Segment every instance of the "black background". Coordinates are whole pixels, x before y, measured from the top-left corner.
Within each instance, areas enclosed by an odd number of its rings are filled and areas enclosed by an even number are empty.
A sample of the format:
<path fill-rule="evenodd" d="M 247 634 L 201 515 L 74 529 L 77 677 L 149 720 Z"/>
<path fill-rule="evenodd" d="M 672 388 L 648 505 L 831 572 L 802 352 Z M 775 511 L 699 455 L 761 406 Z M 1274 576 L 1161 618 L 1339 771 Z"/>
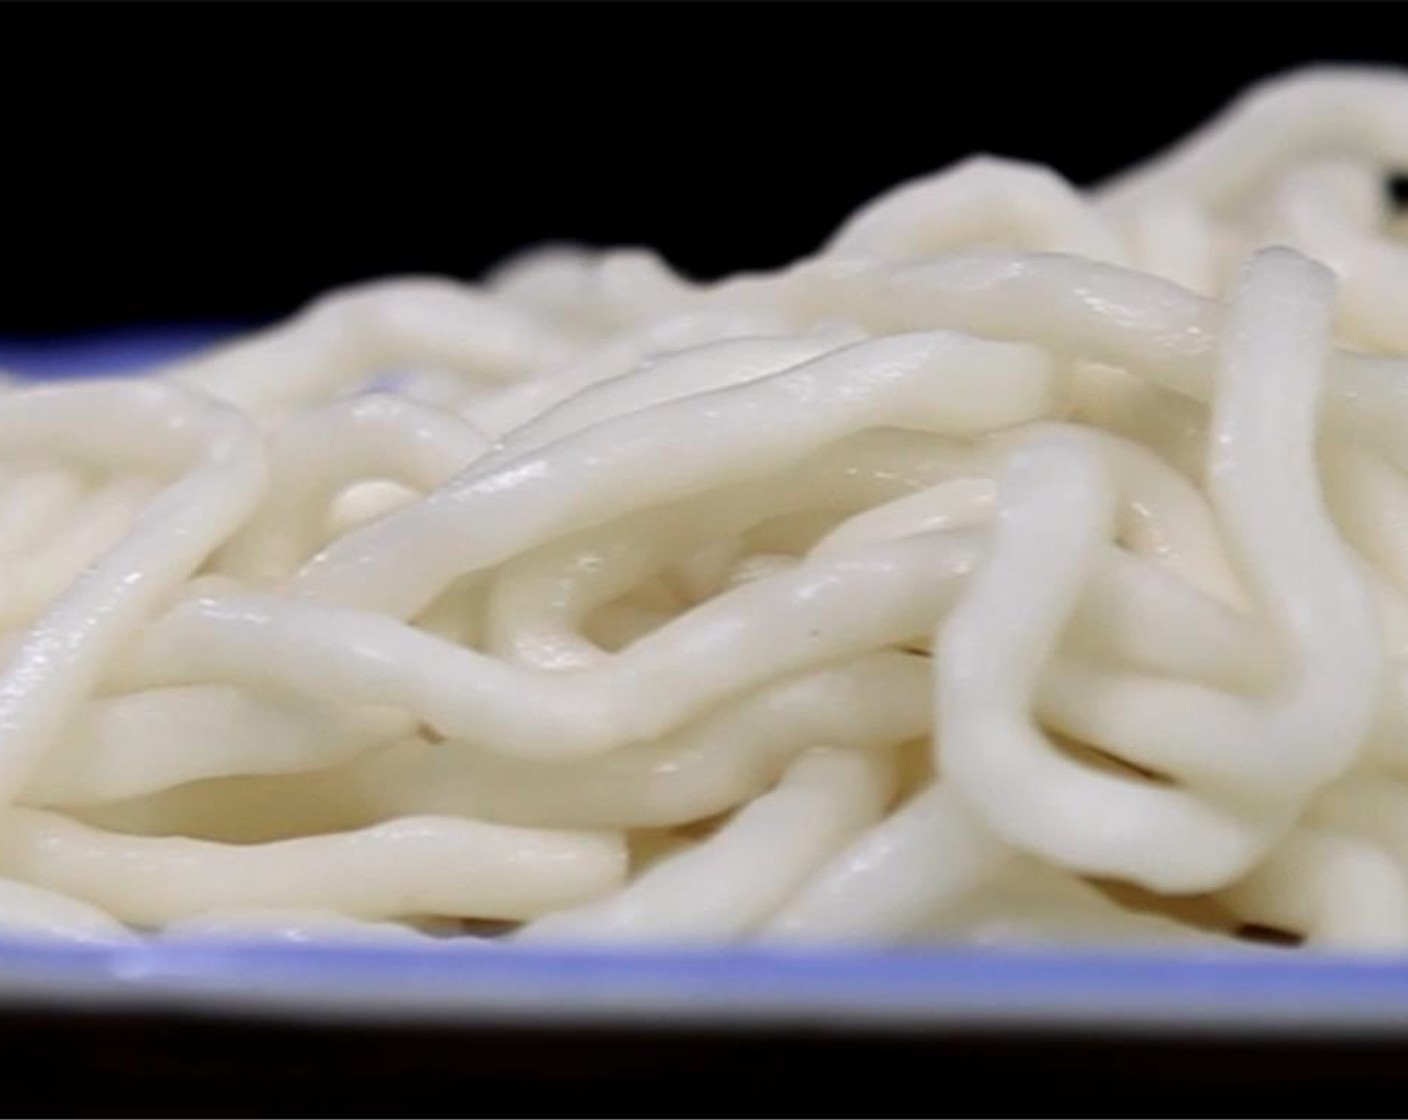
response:
<path fill-rule="evenodd" d="M 40 1013 L 0 1016 L 0 1041 L 13 1088 L 24 1088 L 25 1115 L 156 1117 L 457 1116 L 975 1116 L 1172 1117 L 1401 1115 L 1408 1049 L 1401 1040 L 1366 1036 L 1324 1040 L 1098 1032 L 975 1033 L 896 1030 L 865 1034 L 813 1024 L 742 1030 L 681 1029 L 677 1027 L 555 1028 L 402 1026 L 248 1021 L 233 1017 L 93 1013 L 79 1016 Z"/>
<path fill-rule="evenodd" d="M 980 149 L 1050 163 L 1083 184 L 1117 169 L 1186 131 L 1252 79 L 1310 60 L 1408 59 L 1408 15 L 1396 5 L 1058 4 L 301 4 L 5 5 L 0 20 L 0 335 L 40 335 L 139 322 L 269 319 L 336 283 L 394 272 L 441 272 L 470 278 L 517 245 L 549 238 L 656 245 L 680 268 L 699 277 L 783 263 L 814 248 L 849 210 L 887 185 Z"/>

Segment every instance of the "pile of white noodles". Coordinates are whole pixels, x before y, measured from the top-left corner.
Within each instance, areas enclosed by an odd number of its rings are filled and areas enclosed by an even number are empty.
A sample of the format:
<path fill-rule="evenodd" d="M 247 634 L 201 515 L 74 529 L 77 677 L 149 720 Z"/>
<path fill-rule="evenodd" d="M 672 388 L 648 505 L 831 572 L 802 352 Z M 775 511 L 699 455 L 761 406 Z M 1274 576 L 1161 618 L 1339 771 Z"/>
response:
<path fill-rule="evenodd" d="M 1255 89 L 1211 125 L 1137 171 L 1083 194 L 1043 167 L 982 157 L 894 190 L 850 219 L 819 255 L 781 271 L 697 286 L 645 251 L 539 250 L 476 285 L 408 278 L 332 294 L 287 323 L 142 379 L 6 386 L 0 396 L 0 927 L 81 939 L 242 935 L 450 942 L 1124 942 L 1237 943 L 1255 929 L 1337 948 L 1408 948 L 1408 356 L 1408 234 L 1387 192 L 1389 173 L 1408 168 L 1408 75 L 1320 69 Z"/>

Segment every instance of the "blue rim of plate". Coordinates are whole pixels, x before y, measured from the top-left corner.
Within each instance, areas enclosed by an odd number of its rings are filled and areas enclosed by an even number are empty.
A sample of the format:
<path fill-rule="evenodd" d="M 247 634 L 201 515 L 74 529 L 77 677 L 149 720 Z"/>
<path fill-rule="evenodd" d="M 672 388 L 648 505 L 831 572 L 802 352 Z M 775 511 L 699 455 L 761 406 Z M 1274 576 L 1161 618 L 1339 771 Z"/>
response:
<path fill-rule="evenodd" d="M 1327 1030 L 1399 1033 L 1408 1030 L 1408 959 L 1338 957 L 1269 949 L 1223 954 L 953 948 L 785 950 L 748 947 L 660 951 L 631 948 L 570 950 L 488 944 L 427 946 L 173 941 L 101 946 L 0 938 L 0 1001 L 43 1006 L 142 1007 L 270 1015 L 552 1022 L 723 1024 L 807 1023 L 855 1028 L 1022 1028 L 1323 1034 Z M 0 338 L 0 370 L 41 380 L 130 373 L 171 361 L 229 336 L 230 323 L 139 328 L 59 340 Z"/>
<path fill-rule="evenodd" d="M 241 328 L 241 324 L 212 322 L 175 325 L 150 325 L 100 331 L 60 338 L 0 336 L 0 372 L 41 380 L 75 377 L 114 376 L 137 372 L 186 356 L 232 335 Z"/>
<path fill-rule="evenodd" d="M 0 939 L 0 1003 L 165 1009 L 283 1017 L 545 1024 L 649 1024 L 690 1026 L 827 1026 L 851 1029 L 1059 1029 L 1063 1031 L 1285 1035 L 1339 1033 L 1401 1035 L 1408 1026 L 1408 966 L 1399 961 L 1317 957 L 1280 949 L 1202 956 L 1057 950 L 1023 951 L 970 948 L 789 950 L 749 947 L 679 950 L 604 948 L 592 950 L 446 944 L 429 947 L 216 942 L 156 942 L 105 948 Z"/>

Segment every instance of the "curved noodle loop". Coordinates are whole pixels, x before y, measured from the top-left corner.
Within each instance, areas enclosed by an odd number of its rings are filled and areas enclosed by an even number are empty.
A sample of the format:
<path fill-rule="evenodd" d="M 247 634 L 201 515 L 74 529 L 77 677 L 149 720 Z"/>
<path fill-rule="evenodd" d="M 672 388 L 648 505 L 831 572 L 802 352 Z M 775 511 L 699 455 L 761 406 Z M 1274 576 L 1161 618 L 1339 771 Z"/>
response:
<path fill-rule="evenodd" d="M 1260 86 L 1178 146 L 1092 192 L 1019 161 L 981 157 L 898 187 L 859 211 L 814 256 L 782 269 L 696 285 L 651 252 L 545 247 L 516 257 L 478 284 L 408 276 L 329 293 L 286 322 L 141 377 L 38 387 L 4 378 L 0 405 L 0 934 L 90 941 L 223 938 L 479 947 L 567 943 L 1128 942 L 1237 948 L 1259 926 L 1314 948 L 1408 951 L 1408 231 L 1386 181 L 1408 169 L 1408 75 L 1323 68 Z"/>

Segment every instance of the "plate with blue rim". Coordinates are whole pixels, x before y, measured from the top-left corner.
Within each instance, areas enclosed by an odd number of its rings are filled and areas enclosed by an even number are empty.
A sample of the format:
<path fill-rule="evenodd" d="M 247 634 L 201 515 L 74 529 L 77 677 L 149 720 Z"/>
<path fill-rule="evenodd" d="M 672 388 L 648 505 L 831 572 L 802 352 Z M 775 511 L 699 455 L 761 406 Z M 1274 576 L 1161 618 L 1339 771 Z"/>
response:
<path fill-rule="evenodd" d="M 1124 1029 L 1322 1036 L 1327 1031 L 1408 1036 L 1408 957 L 1347 957 L 1276 948 L 1224 953 L 1182 948 L 1168 951 L 1025 950 L 954 946 L 785 950 L 773 947 L 563 949 L 491 943 L 406 945 L 160 941 L 107 946 L 0 937 L 0 1003 L 48 1007 L 212 1009 L 250 1015 L 420 1020 L 714 1024 L 840 1023 L 854 1029 L 898 1027 Z M 228 323 L 142 328 L 60 339 L 0 338 L 0 371 L 39 381 L 138 373 L 207 347 L 232 333 Z"/>

